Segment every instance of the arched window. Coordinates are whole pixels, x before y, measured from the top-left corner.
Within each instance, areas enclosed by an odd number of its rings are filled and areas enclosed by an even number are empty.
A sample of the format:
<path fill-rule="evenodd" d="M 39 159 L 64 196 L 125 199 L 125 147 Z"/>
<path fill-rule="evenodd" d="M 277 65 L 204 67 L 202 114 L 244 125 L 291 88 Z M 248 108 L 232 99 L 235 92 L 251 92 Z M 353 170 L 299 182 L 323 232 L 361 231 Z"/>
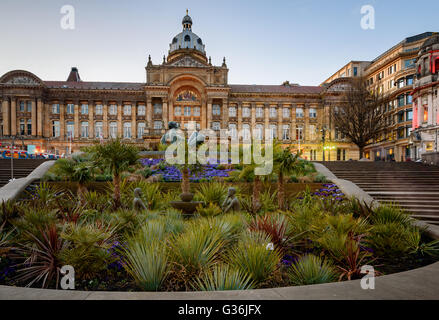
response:
<path fill-rule="evenodd" d="M 126 139 L 130 139 L 131 137 L 131 123 L 129 122 L 125 122 L 123 125 L 123 137 Z"/>
<path fill-rule="evenodd" d="M 189 35 L 185 35 L 184 40 L 184 41 L 189 42 L 191 41 L 191 39 Z"/>
<path fill-rule="evenodd" d="M 138 126 L 137 135 L 140 140 L 143 136 L 146 126 L 147 125 L 143 122 L 139 123 L 138 122 Z"/>

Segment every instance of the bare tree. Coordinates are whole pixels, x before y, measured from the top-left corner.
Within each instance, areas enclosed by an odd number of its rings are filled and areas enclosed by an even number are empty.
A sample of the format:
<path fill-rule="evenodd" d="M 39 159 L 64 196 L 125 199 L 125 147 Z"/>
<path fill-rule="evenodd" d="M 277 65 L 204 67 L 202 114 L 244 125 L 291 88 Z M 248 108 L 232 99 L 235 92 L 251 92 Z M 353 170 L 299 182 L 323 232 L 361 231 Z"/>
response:
<path fill-rule="evenodd" d="M 378 93 L 377 90 L 370 90 L 367 86 L 364 78 L 357 78 L 347 79 L 348 82 L 342 93 L 341 99 L 333 110 L 333 119 L 334 125 L 340 133 L 346 136 L 353 143 L 357 145 L 359 149 L 359 158 L 361 159 L 363 156 L 364 147 L 385 128 L 384 116 L 385 110 L 384 106 L 385 102 L 381 94 Z"/>

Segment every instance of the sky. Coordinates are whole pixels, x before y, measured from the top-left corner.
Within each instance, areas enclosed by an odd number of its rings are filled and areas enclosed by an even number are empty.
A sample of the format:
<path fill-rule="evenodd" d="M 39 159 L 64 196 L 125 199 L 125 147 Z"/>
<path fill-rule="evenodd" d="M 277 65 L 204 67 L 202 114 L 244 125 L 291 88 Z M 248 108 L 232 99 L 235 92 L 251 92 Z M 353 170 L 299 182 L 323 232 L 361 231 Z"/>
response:
<path fill-rule="evenodd" d="M 435 0 L 325 0 L 215 0 L 159 0 L 0 0 L 0 75 L 15 69 L 29 70 L 44 80 L 66 80 L 72 66 L 78 67 L 82 81 L 146 82 L 145 65 L 150 54 L 154 64 L 160 64 L 168 52 L 171 39 L 182 30 L 181 22 L 187 8 L 193 21 L 192 31 L 202 38 L 206 48 L 207 56 L 211 56 L 213 65 L 222 65 L 222 57 L 226 57 L 230 84 L 280 84 L 286 80 L 303 85 L 318 85 L 344 65 L 351 60 L 371 60 L 406 37 L 429 31 L 439 31 L 439 1 Z M 360 9 L 365 5 L 371 5 L 375 12 L 375 28 L 363 30 L 360 23 L 363 16 Z M 60 26 L 64 15 L 60 8 L 70 4 L 75 10 L 75 28 L 66 30 Z"/>

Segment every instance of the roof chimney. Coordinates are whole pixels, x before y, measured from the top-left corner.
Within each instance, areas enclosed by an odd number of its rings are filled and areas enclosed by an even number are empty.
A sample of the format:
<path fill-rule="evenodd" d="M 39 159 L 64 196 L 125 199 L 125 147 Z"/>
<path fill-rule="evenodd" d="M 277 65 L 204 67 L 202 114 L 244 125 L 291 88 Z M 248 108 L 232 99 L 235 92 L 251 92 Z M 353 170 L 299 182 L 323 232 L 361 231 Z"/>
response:
<path fill-rule="evenodd" d="M 79 82 L 81 81 L 78 70 L 76 67 L 72 67 L 69 75 L 67 81 L 70 82 Z"/>

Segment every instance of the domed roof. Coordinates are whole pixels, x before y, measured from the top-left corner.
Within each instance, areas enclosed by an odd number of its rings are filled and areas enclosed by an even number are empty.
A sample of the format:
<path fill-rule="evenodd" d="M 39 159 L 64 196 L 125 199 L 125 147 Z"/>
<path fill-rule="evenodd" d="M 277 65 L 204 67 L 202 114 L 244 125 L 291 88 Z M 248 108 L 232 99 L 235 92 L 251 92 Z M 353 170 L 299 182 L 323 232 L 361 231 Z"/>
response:
<path fill-rule="evenodd" d="M 205 55 L 205 46 L 202 40 L 199 36 L 192 32 L 192 20 L 190 16 L 186 14 L 182 21 L 183 27 L 183 31 L 175 36 L 170 44 L 170 48 L 169 53 L 181 49 L 193 49 L 198 51 Z"/>
<path fill-rule="evenodd" d="M 424 42 L 421 47 L 421 49 L 423 49 L 431 46 L 437 44 L 439 44 L 439 34 L 437 33 L 435 33 L 426 40 Z"/>

